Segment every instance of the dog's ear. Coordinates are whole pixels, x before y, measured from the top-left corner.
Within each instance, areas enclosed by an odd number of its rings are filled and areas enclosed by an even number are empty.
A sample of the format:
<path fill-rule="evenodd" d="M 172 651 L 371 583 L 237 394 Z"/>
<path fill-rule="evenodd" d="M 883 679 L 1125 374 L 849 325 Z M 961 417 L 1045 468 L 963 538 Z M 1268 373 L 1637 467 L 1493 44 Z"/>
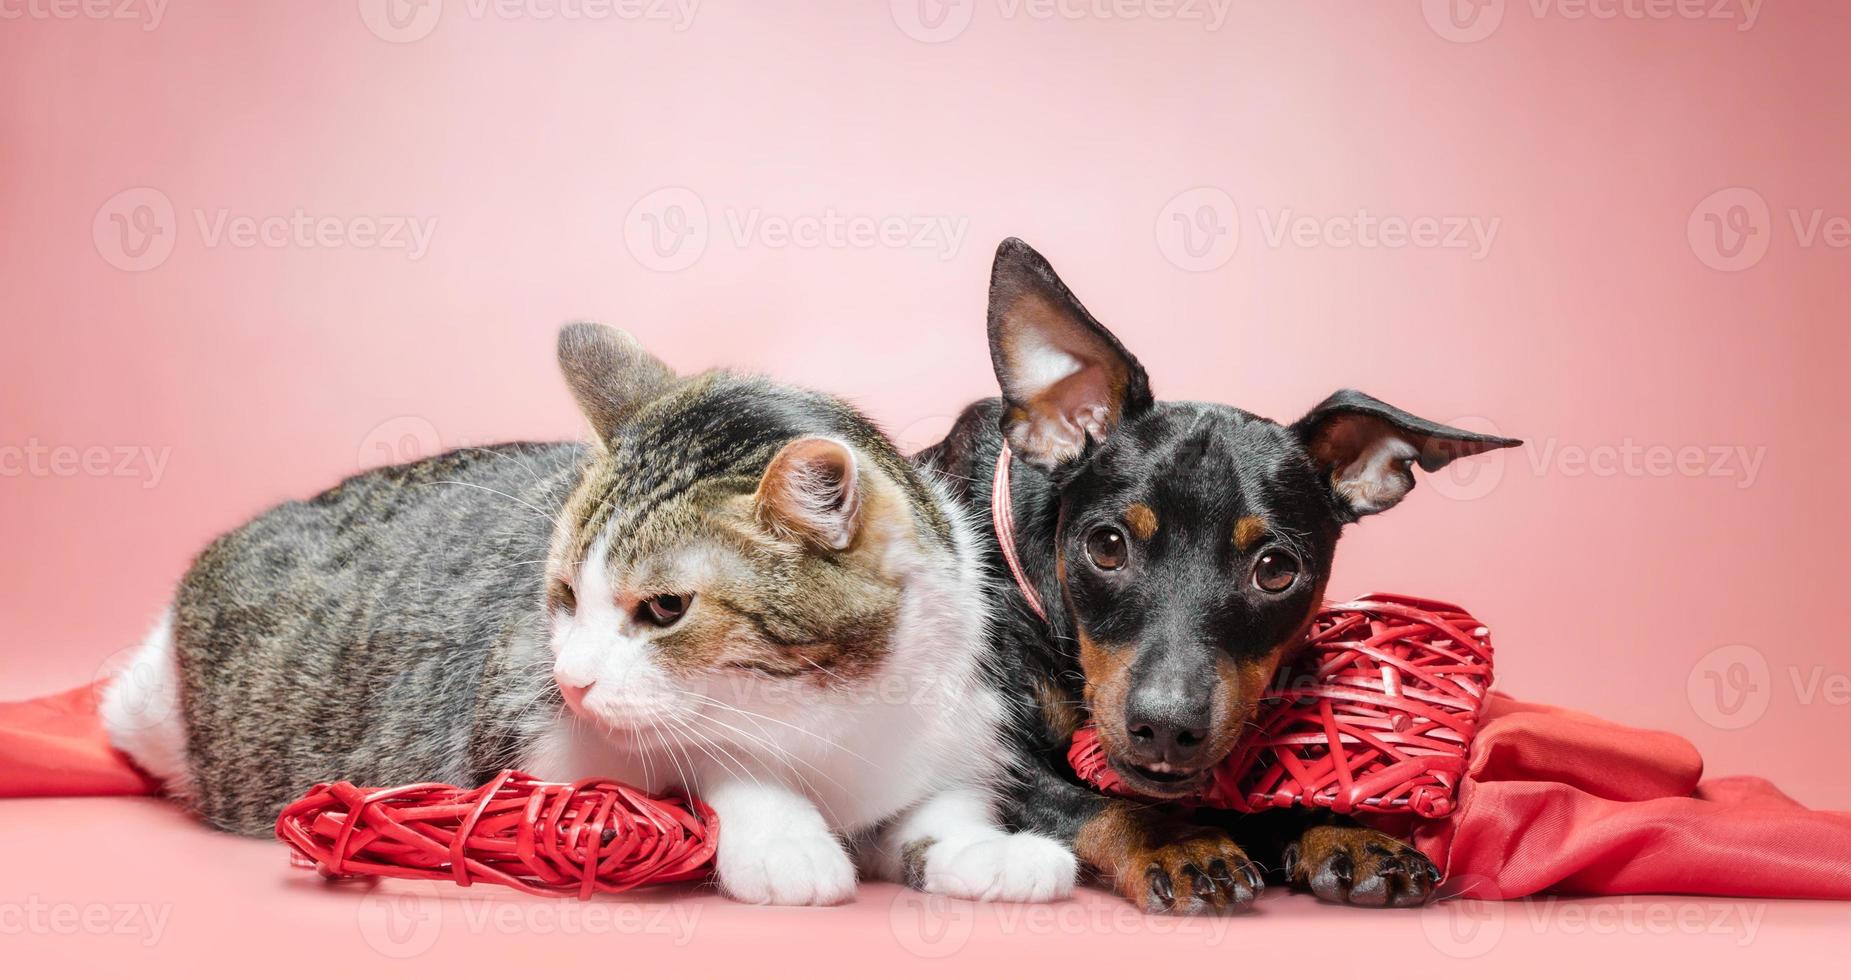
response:
<path fill-rule="evenodd" d="M 600 324 L 581 322 L 562 327 L 558 337 L 557 357 L 568 386 L 585 415 L 601 448 L 609 448 L 614 433 L 635 411 L 674 385 L 677 376 L 667 365 L 646 351 L 634 337 L 622 330 Z"/>
<path fill-rule="evenodd" d="M 1415 484 L 1411 468 L 1415 463 L 1430 473 L 1457 459 L 1496 449 L 1522 445 L 1520 440 L 1483 435 L 1426 421 L 1355 390 L 1337 391 L 1291 427 L 1306 448 L 1338 505 L 1340 513 L 1349 521 L 1384 510 L 1399 502 Z"/>
<path fill-rule="evenodd" d="M 1079 458 L 1125 421 L 1145 411 L 1153 404 L 1147 376 L 1135 357 L 1078 302 L 1042 256 L 1019 239 L 1009 238 L 1000 244 L 993 265 L 989 294 L 988 337 L 994 367 L 1006 404 L 1000 427 L 1013 452 L 1031 464 L 1048 470 Z"/>

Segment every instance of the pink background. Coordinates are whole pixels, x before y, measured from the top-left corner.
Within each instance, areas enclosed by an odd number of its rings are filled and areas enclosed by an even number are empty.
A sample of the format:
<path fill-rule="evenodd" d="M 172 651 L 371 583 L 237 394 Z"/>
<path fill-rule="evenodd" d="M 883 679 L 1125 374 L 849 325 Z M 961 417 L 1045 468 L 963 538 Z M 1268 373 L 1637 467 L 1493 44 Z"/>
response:
<path fill-rule="evenodd" d="M 678 367 L 741 366 L 851 396 L 911 447 L 927 444 L 965 402 L 993 391 L 982 334 L 985 277 L 995 241 L 1013 233 L 1038 246 L 1149 367 L 1161 397 L 1219 400 L 1289 419 L 1338 386 L 1357 386 L 1415 412 L 1530 439 L 1495 463 L 1440 477 L 1345 539 L 1333 597 L 1379 588 L 1454 599 L 1493 624 L 1505 690 L 1689 735 L 1720 773 L 1761 772 L 1810 805 L 1851 808 L 1842 759 L 1851 711 L 1851 650 L 1838 623 L 1851 467 L 1837 447 L 1847 354 L 1845 311 L 1850 10 L 1832 0 L 1720 5 L 1724 19 L 1574 16 L 1579 4 L 1510 0 L 1449 21 L 1445 1 L 1234 3 L 1220 25 L 1138 3 L 1046 6 L 1005 0 L 780 4 L 703 0 L 689 22 L 574 20 L 451 0 L 396 31 L 376 3 L 170 2 L 159 19 L 0 19 L 0 361 L 11 368 L 0 403 L 0 698 L 86 682 L 143 632 L 197 548 L 260 509 L 376 462 L 489 439 L 574 437 L 579 425 L 550 360 L 556 326 L 579 317 L 623 324 Z M 250 857 L 215 884 L 112 870 L 131 848 L 68 879 L 38 846 L 0 901 L 177 901 L 166 962 L 211 954 L 239 919 L 236 891 L 282 867 L 280 852 L 194 833 L 174 820 L 158 827 L 176 853 L 215 866 L 231 847 Z M 714 926 L 694 951 L 819 950 L 794 923 L 887 922 L 891 893 L 880 889 L 851 911 L 763 913 L 711 904 Z M 1489 250 L 1348 246 L 1343 227 L 1273 237 L 1280 216 L 1351 217 L 1497 222 Z M 957 245 L 782 244 L 753 219 L 833 215 L 944 221 L 963 231 Z M 1070 945 L 1103 970 L 1180 939 L 1133 924 L 1110 944 L 1085 929 L 971 944 L 963 966 L 1040 941 Z M 1495 963 L 1534 962 L 1531 939 L 1593 964 L 1636 939 L 1624 933 L 1578 941 L 1553 918 L 1540 933 L 1515 914 Z M 1434 952 L 1408 917 L 1371 918 L 1282 899 L 1276 922 L 1342 920 L 1393 955 Z M 218 216 L 289 217 L 299 210 L 332 230 L 244 248 L 213 232 Z M 68 844 L 109 813 L 50 803 L 0 805 L 0 827 L 25 828 L 54 810 Z M 435 224 L 426 251 L 342 244 L 393 215 Z M 1652 476 L 1642 455 L 1695 448 L 1736 460 L 1727 472 Z M 278 949 L 317 933 L 267 900 L 257 947 Z M 500 945 L 466 932 L 421 961 L 468 963 Z M 648 236 L 704 216 L 707 230 L 665 257 Z M 1574 460 L 1631 446 L 1641 465 L 1601 476 Z M 1676 953 L 1694 965 L 1725 963 L 1732 947 L 1721 939 Z M 1771 918 L 1798 934 L 1825 912 L 1782 904 Z M 1184 225 L 1222 250 L 1199 262 L 1177 235 Z M 55 959 L 68 936 L 19 937 Z M 351 928 L 320 948 L 359 957 Z M 920 12 L 946 15 L 940 41 L 921 27 Z M 83 948 L 137 952 L 111 936 Z"/>

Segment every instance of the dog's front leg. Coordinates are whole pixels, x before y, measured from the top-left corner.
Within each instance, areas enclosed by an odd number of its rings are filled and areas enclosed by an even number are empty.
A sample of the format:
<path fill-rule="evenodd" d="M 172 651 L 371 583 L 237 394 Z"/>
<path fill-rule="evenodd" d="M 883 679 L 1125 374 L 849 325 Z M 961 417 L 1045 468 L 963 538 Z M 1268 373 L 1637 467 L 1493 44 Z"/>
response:
<path fill-rule="evenodd" d="M 1425 904 L 1442 875 L 1435 864 L 1411 844 L 1381 832 L 1355 825 L 1328 824 L 1309 827 L 1284 850 L 1283 861 L 1286 877 L 1295 887 L 1308 887 L 1320 900 L 1365 907 L 1407 907 Z"/>
<path fill-rule="evenodd" d="M 1117 892 L 1148 913 L 1201 914 L 1247 909 L 1264 888 L 1261 870 L 1225 830 L 1193 824 L 1179 818 L 1175 808 L 1108 797 L 1071 783 L 1037 764 L 1016 788 L 1015 815 L 1019 825 L 1070 844 L 1080 860 L 1110 882 Z"/>

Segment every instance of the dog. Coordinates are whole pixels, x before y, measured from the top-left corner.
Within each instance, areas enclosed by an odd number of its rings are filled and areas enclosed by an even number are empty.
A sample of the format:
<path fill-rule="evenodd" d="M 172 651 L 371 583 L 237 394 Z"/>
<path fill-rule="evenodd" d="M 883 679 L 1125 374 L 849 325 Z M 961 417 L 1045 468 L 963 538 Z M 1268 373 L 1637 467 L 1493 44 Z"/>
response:
<path fill-rule="evenodd" d="M 1083 307 L 1039 252 L 1012 237 L 996 252 L 989 291 L 988 338 L 1000 395 L 968 406 L 941 442 L 919 453 L 916 463 L 947 478 L 979 513 L 993 513 L 989 572 L 1006 595 L 992 641 L 1017 705 L 1011 732 L 1016 774 L 1006 805 L 1011 823 L 1071 843 L 1080 860 L 1149 912 L 1191 914 L 1244 909 L 1265 887 L 1268 872 L 1329 902 L 1375 907 L 1421 905 L 1441 877 L 1431 861 L 1402 840 L 1303 809 L 1256 817 L 1194 810 L 1182 802 L 1202 788 L 1247 725 L 1282 660 L 1299 642 L 1323 600 L 1339 535 L 1348 524 L 1396 505 L 1414 486 L 1413 466 L 1430 472 L 1463 457 L 1521 444 L 1426 421 L 1357 391 L 1340 390 L 1290 426 L 1219 403 L 1157 402 L 1139 360 Z M 1075 729 L 1094 723 L 1111 766 L 1144 802 L 1107 796 L 1075 779 L 1064 754 Z"/>

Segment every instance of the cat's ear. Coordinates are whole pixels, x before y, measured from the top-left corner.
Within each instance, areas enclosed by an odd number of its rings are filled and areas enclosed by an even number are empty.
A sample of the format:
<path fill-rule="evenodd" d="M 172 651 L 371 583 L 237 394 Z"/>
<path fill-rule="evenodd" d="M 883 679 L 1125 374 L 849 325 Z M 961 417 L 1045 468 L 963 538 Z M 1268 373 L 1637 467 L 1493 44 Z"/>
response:
<path fill-rule="evenodd" d="M 774 532 L 829 550 L 842 551 L 852 543 L 861 523 L 861 490 L 856 457 L 847 445 L 832 438 L 806 437 L 787 443 L 767 466 L 756 493 L 758 514 Z"/>
<path fill-rule="evenodd" d="M 677 376 L 668 366 L 645 350 L 633 336 L 619 329 L 596 323 L 573 323 L 561 329 L 558 339 L 558 360 L 569 387 L 602 446 L 608 447 L 613 434 L 638 408 L 657 397 L 674 384 Z"/>
<path fill-rule="evenodd" d="M 1291 427 L 1293 432 L 1304 445 L 1341 514 L 1348 521 L 1388 509 L 1401 500 L 1414 486 L 1413 466 L 1431 473 L 1458 459 L 1496 449 L 1522 445 L 1520 440 L 1480 434 L 1427 421 L 1353 389 L 1336 392 Z"/>
<path fill-rule="evenodd" d="M 999 245 L 993 265 L 989 296 L 988 337 L 994 367 L 1006 404 L 1000 427 L 1013 452 L 1032 465 L 1048 470 L 1081 457 L 1124 421 L 1150 408 L 1152 396 L 1144 369 L 1125 347 L 1087 312 L 1041 255 L 1019 239 L 1009 238 Z"/>

